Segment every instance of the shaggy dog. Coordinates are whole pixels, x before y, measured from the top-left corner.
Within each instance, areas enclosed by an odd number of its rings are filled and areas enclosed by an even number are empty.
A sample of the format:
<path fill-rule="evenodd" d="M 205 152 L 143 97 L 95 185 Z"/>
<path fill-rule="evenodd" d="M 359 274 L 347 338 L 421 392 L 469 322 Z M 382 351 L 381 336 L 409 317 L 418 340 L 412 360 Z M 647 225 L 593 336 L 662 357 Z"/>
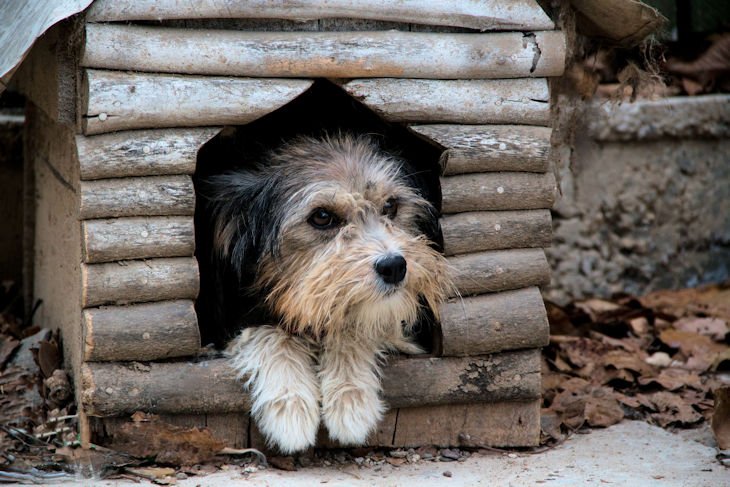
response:
<path fill-rule="evenodd" d="M 335 135 L 318 139 L 300 138 L 284 146 L 256 168 L 232 171 L 208 178 L 199 186 L 212 226 L 212 293 L 218 293 L 217 320 L 238 320 L 243 329 L 228 345 L 232 365 L 250 393 L 252 413 L 267 441 L 288 454 L 314 445 L 320 422 L 325 424 L 331 438 L 343 444 L 363 444 L 381 419 L 386 408 L 381 398 L 380 366 L 387 351 L 420 352 L 411 337 L 411 325 L 429 308 L 435 315 L 450 286 L 444 260 L 422 229 L 438 225 L 436 211 L 409 182 L 405 163 L 379 150 L 370 138 Z M 251 295 L 259 299 L 258 312 L 244 310 L 236 317 L 227 310 Z"/>

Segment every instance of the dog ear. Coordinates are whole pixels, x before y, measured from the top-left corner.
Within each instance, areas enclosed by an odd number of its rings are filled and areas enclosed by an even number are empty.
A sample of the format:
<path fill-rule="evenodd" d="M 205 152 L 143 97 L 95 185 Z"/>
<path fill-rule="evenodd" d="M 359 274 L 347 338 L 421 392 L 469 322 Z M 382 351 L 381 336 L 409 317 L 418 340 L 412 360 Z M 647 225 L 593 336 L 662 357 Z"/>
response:
<path fill-rule="evenodd" d="M 201 182 L 198 194 L 203 199 L 211 226 L 212 234 L 211 256 L 213 260 L 236 270 L 240 276 L 247 273 L 259 261 L 264 243 L 271 240 L 270 229 L 266 224 L 266 215 L 270 213 L 270 204 L 267 193 L 268 179 L 264 173 L 252 171 L 232 171 L 213 176 Z"/>
<path fill-rule="evenodd" d="M 410 164 L 404 161 L 400 169 L 402 176 L 410 187 L 414 189 L 428 204 L 421 205 L 421 210 L 416 219 L 418 230 L 432 242 L 432 247 L 439 252 L 443 252 L 443 237 L 439 219 L 439 210 L 441 199 L 440 187 L 434 187 L 433 178 L 429 178 L 426 171 L 419 171 Z"/>

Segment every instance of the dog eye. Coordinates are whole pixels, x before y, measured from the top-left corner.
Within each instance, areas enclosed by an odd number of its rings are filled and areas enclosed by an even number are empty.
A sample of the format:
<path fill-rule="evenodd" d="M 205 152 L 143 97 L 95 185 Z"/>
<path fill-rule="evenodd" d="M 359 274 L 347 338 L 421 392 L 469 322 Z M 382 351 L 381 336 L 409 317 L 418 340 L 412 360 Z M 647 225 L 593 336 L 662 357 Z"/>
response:
<path fill-rule="evenodd" d="M 391 219 L 395 218 L 398 208 L 398 202 L 396 198 L 389 198 L 385 203 L 383 207 L 382 214 L 387 216 Z"/>
<path fill-rule="evenodd" d="M 318 229 L 328 229 L 333 227 L 339 224 L 339 218 L 335 215 L 327 210 L 321 208 L 317 208 L 310 216 L 308 220 L 309 224 Z"/>

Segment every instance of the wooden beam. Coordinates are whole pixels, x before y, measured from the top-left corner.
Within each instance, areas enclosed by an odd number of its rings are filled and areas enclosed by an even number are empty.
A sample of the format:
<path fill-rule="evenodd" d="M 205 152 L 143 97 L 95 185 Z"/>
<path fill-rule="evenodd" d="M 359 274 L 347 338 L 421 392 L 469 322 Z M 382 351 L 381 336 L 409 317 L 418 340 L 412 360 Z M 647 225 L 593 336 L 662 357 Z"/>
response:
<path fill-rule="evenodd" d="M 216 127 L 190 128 L 129 131 L 88 137 L 80 135 L 76 137 L 78 156 L 80 167 L 81 179 L 86 180 L 138 176 L 191 174 L 195 172 L 198 149 L 219 132 L 220 128 Z"/>
<path fill-rule="evenodd" d="M 386 31 L 336 32 L 254 32 L 196 29 L 183 29 L 115 24 L 86 24 L 86 44 L 80 62 L 83 67 L 120 70 L 224 76 L 275 77 L 326 77 L 331 78 L 382 77 L 444 79 L 510 78 L 558 76 L 563 73 L 565 62 L 565 37 L 561 31 L 542 31 L 530 34 L 514 33 L 463 34 Z"/>
<path fill-rule="evenodd" d="M 82 222 L 82 241 L 84 262 L 89 263 L 109 262 L 121 260 L 192 256 L 195 248 L 194 223 L 191 217 L 142 217 L 87 220 Z"/>
<path fill-rule="evenodd" d="M 462 27 L 480 30 L 534 30 L 554 28 L 554 24 L 534 0 L 495 0 L 488 2 L 473 0 L 461 0 L 445 2 L 441 0 L 402 0 L 395 2 L 384 0 L 303 0 L 249 0 L 245 2 L 222 2 L 218 0 L 96 0 L 87 15 L 87 22 L 176 19 L 245 18 L 303 20 L 333 18 L 356 18 L 397 22 L 412 22 L 421 24 Z"/>
<path fill-rule="evenodd" d="M 399 409 L 394 437 L 390 445 L 379 445 L 399 448 L 432 445 L 443 447 L 519 447 L 538 446 L 540 437 L 540 400 L 508 401 L 491 403 L 459 404 L 405 408 Z"/>
<path fill-rule="evenodd" d="M 462 296 L 502 291 L 549 284 L 550 280 L 550 268 L 543 249 L 514 249 L 510 250 L 487 251 L 450 257 L 448 259 L 450 274 L 456 288 Z"/>
<path fill-rule="evenodd" d="M 444 240 L 444 252 L 446 256 L 490 250 L 521 248 L 550 247 L 552 239 L 552 227 L 550 211 L 545 209 L 539 210 L 505 211 L 485 211 L 461 213 L 443 216 L 440 221 Z"/>
<path fill-rule="evenodd" d="M 553 173 L 540 174 L 503 172 L 505 173 L 490 173 L 455 175 L 441 178 L 441 185 L 443 201 L 442 208 L 443 213 L 457 213 L 473 211 L 496 210 L 549 209 L 556 199 L 556 182 Z"/>
<path fill-rule="evenodd" d="M 84 360 L 91 361 L 139 360 L 143 361 L 168 359 L 173 357 L 194 356 L 200 351 L 200 334 L 193 302 L 188 300 L 181 300 L 125 306 L 113 306 L 83 310 L 84 336 Z"/>
<path fill-rule="evenodd" d="M 79 113 L 83 116 L 83 130 L 86 135 L 123 130 L 147 128 L 186 127 L 245 124 L 277 109 L 298 96 L 311 86 L 311 80 L 236 79 L 227 77 L 206 77 L 148 74 L 95 70 L 85 70 L 81 92 Z"/>
<path fill-rule="evenodd" d="M 197 261 L 193 258 L 180 258 L 153 259 L 142 261 L 128 261 L 117 263 L 110 263 L 82 265 L 82 307 L 88 307 L 109 304 L 122 304 L 180 299 L 196 299 L 199 288 L 199 279 Z"/>
<path fill-rule="evenodd" d="M 438 125 L 417 125 L 409 127 L 412 131 L 436 143 L 445 149 L 441 159 L 443 175 L 500 171 L 547 172 L 549 165 L 550 142 L 552 130 L 546 127 L 536 127 L 520 125 Z"/>
<path fill-rule="evenodd" d="M 186 414 L 241 412 L 249 410 L 249 402 L 241 384 L 224 358 L 194 362 L 153 362 L 141 367 L 130 364 L 91 362 L 84 364 L 80 379 L 82 386 L 81 402 L 84 409 L 90 416 L 117 416 L 141 410 L 155 413 Z M 531 351 L 508 352 L 486 356 L 458 358 L 394 359 L 385 367 L 383 379 L 384 397 L 391 408 L 440 404 L 486 402 L 509 400 L 533 400 L 540 396 L 540 351 Z"/>
<path fill-rule="evenodd" d="M 431 405 L 537 399 L 540 394 L 540 350 L 528 350 L 526 351 L 504 352 L 497 354 L 477 357 L 449 358 L 404 359 L 393 361 L 384 369 L 382 381 L 385 399 L 391 408 L 411 407 Z"/>
<path fill-rule="evenodd" d="M 543 347 L 548 344 L 549 328 L 545 307 L 538 287 L 522 289 L 451 300 L 441 306 L 442 352 L 444 356 L 470 356 L 509 350 Z"/>
<path fill-rule="evenodd" d="M 358 79 L 346 83 L 342 86 L 347 92 L 387 120 L 396 122 L 478 124 L 505 124 L 550 125 L 549 91 L 546 79 L 531 79 L 499 80 L 416 80 L 394 79 Z"/>
<path fill-rule="evenodd" d="M 195 194 L 192 178 L 186 175 L 179 176 L 157 176 L 151 177 L 107 179 L 81 182 L 79 218 L 84 219 L 133 216 L 167 216 L 172 215 L 185 216 L 194 214 L 195 204 Z"/>

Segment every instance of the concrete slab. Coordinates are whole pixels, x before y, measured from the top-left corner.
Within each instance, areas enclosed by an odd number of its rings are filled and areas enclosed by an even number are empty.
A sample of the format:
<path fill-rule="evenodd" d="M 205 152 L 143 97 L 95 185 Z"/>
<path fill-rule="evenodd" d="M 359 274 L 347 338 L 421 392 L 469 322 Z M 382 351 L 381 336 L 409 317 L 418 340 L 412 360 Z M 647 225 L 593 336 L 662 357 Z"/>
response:
<path fill-rule="evenodd" d="M 502 454 L 474 455 L 464 462 L 424 462 L 396 467 L 386 464 L 378 471 L 353 465 L 302 469 L 293 473 L 268 469 L 245 475 L 237 470 L 179 480 L 176 485 L 183 487 L 207 486 L 222 487 L 239 482 L 249 486 L 303 487 L 316 485 L 335 486 L 441 487 L 446 486 L 580 486 L 587 485 L 713 487 L 730 486 L 730 471 L 715 460 L 716 449 L 642 422 L 627 421 L 606 429 L 576 435 L 560 446 L 541 454 Z M 119 487 L 150 485 L 154 484 L 121 481 L 93 481 L 94 486 Z M 87 480 L 76 482 L 77 485 L 90 485 Z"/>

